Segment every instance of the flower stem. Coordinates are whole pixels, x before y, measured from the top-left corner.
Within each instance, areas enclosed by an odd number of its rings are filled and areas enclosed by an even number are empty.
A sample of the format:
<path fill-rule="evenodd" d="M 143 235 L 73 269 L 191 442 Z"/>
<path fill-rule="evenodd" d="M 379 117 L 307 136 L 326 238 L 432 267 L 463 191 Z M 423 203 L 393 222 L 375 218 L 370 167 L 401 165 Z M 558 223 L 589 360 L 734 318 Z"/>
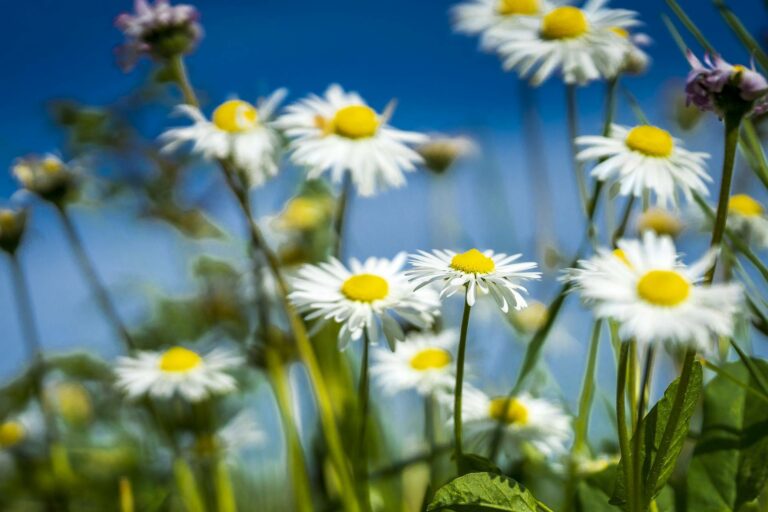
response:
<path fill-rule="evenodd" d="M 743 115 L 739 113 L 734 113 L 728 112 L 725 116 L 725 150 L 723 162 L 721 182 L 718 203 L 710 246 L 714 248 L 719 247 L 722 241 L 725 232 L 728 210 L 728 204 L 730 197 L 730 192 L 733 175 L 736 151 L 738 145 L 740 126 Z M 705 284 L 711 283 L 714 277 L 717 261 L 717 259 L 705 276 Z"/>
<path fill-rule="evenodd" d="M 461 476 L 462 464 L 462 398 L 464 374 L 464 367 L 469 320 L 471 309 L 465 295 L 464 308 L 460 332 L 460 337 L 457 358 L 457 362 L 456 383 L 454 393 L 454 441 L 455 455 L 457 467 L 457 473 Z"/>
<path fill-rule="evenodd" d="M 368 479 L 368 459 L 367 432 L 369 409 L 369 400 L 370 396 L 369 385 L 369 361 L 370 337 L 367 329 L 364 329 L 363 350 L 360 368 L 360 375 L 358 387 L 358 403 L 360 410 L 360 424 L 358 438 L 358 453 L 355 459 L 358 485 L 360 494 L 359 499 L 363 509 L 368 511 L 371 510 L 370 501 L 370 495 Z"/>
<path fill-rule="evenodd" d="M 572 84 L 566 84 L 566 97 L 567 119 L 569 146 L 581 205 L 585 212 L 588 210 L 588 200 L 586 180 L 583 171 L 583 167 L 576 159 L 577 148 L 575 140 L 578 135 L 578 120 L 576 90 L 576 86 Z"/>
<path fill-rule="evenodd" d="M 120 318 L 116 308 L 113 303 L 106 288 L 99 278 L 94 266 L 87 253 L 68 212 L 64 206 L 56 204 L 63 226 L 65 235 L 74 253 L 78 263 L 104 315 L 123 342 L 128 350 L 136 349 L 135 344 L 128 330 Z"/>
<path fill-rule="evenodd" d="M 177 84 L 181 90 L 184 98 L 184 103 L 196 107 L 200 106 L 194 90 L 189 80 L 184 61 L 182 55 L 177 55 L 170 59 L 168 63 L 172 71 Z"/>
<path fill-rule="evenodd" d="M 634 465 L 633 469 L 636 510 L 639 512 L 643 511 L 642 506 L 642 502 L 644 494 L 642 477 L 641 456 L 641 449 L 644 438 L 644 431 L 645 425 L 643 421 L 650 388 L 655 350 L 655 346 L 651 344 L 647 348 L 644 365 L 642 383 L 640 387 L 636 418 L 636 424 L 632 439 L 633 443 L 632 449 L 633 449 L 632 461 Z"/>
<path fill-rule="evenodd" d="M 626 392 L 629 344 L 625 342 L 621 342 L 617 379 L 616 400 L 616 408 L 620 455 L 623 462 L 626 495 L 628 496 L 628 511 L 633 512 L 632 506 L 635 494 L 634 485 L 635 481 L 633 475 L 634 465 L 632 461 L 632 455 L 626 417 Z"/>
<path fill-rule="evenodd" d="M 337 204 L 334 222 L 334 232 L 335 236 L 333 254 L 337 258 L 342 258 L 342 243 L 344 239 L 344 231 L 352 184 L 351 174 L 347 172 L 344 177 L 343 182 Z"/>

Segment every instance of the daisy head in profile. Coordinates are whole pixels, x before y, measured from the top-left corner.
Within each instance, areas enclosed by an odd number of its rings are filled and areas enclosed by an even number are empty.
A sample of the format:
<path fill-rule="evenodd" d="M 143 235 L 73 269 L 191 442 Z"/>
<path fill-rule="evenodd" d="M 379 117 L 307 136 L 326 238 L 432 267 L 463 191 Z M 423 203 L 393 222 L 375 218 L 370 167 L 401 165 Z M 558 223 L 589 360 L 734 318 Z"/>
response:
<path fill-rule="evenodd" d="M 434 396 L 441 393 L 450 393 L 454 385 L 455 373 L 454 353 L 458 340 L 458 334 L 451 329 L 440 333 L 413 333 L 408 335 L 403 343 L 398 344 L 395 351 L 378 350 L 374 354 L 374 361 L 370 371 L 377 380 L 386 394 L 395 394 L 402 391 L 415 390 L 423 396 Z"/>
<path fill-rule="evenodd" d="M 480 36 L 481 46 L 487 50 L 492 50 L 495 46 L 488 36 L 489 30 L 501 24 L 508 24 L 513 23 L 522 17 L 534 17 L 551 10 L 559 3 L 548 0 L 469 0 L 453 7 L 452 11 L 453 25 L 456 31 L 464 34 Z"/>
<path fill-rule="evenodd" d="M 504 313 L 508 312 L 511 305 L 516 311 L 528 306 L 523 294 L 528 291 L 521 283 L 529 280 L 541 278 L 540 272 L 532 271 L 537 265 L 532 262 L 516 262 L 522 254 L 508 255 L 489 250 L 482 252 L 474 248 L 460 254 L 449 250 L 437 250 L 430 252 L 421 251 L 411 256 L 412 269 L 406 273 L 417 289 L 435 283 L 441 288 L 441 297 L 447 297 L 461 291 L 466 293 L 466 302 L 469 307 L 474 306 L 478 292 L 483 295 L 491 295 Z"/>
<path fill-rule="evenodd" d="M 683 147 L 682 141 L 672 136 L 668 131 L 656 126 L 644 124 L 631 127 L 612 125 L 609 137 L 597 136 L 584 136 L 576 138 L 576 143 L 583 147 L 576 157 L 581 162 L 600 161 L 592 170 L 591 174 L 598 180 L 618 183 L 621 194 L 642 197 L 646 191 L 655 194 L 657 202 L 662 206 L 678 203 L 680 193 L 690 202 L 694 192 L 706 196 L 708 193 L 707 184 L 711 179 L 706 170 L 706 161 L 710 156 L 706 153 L 689 151 Z"/>
<path fill-rule="evenodd" d="M 302 266 L 292 282 L 293 288 L 289 298 L 307 320 L 319 319 L 323 323 L 331 321 L 340 325 L 338 340 L 341 350 L 345 349 L 351 340 L 356 340 L 366 334 L 372 343 L 377 343 L 381 330 L 393 351 L 396 341 L 406 339 L 398 318 L 422 330 L 432 325 L 435 316 L 439 314 L 439 301 L 436 293 L 430 289 L 424 289 L 414 292 L 402 270 L 406 257 L 406 253 L 400 253 L 391 260 L 380 258 L 369 258 L 362 262 L 356 259 L 351 259 L 348 267 L 335 258 L 322 264 Z"/>
<path fill-rule="evenodd" d="M 270 126 L 269 120 L 286 94 L 286 89 L 280 89 L 272 93 L 269 97 L 254 104 L 238 99 L 227 100 L 214 109 L 209 120 L 196 106 L 184 105 L 177 107 L 177 113 L 189 117 L 193 123 L 189 126 L 173 128 L 163 133 L 160 138 L 164 145 L 163 150 L 167 152 L 174 151 L 183 144 L 191 143 L 192 151 L 210 161 L 217 161 L 233 166 L 244 174 L 250 187 L 258 187 L 277 174 L 282 142 L 278 132 Z"/>
<path fill-rule="evenodd" d="M 743 294 L 741 286 L 733 283 L 710 285 L 700 284 L 706 273 L 714 263 L 716 254 L 713 250 L 689 266 L 682 263 L 671 238 L 666 236 L 659 237 L 652 231 L 646 231 L 641 240 L 620 240 L 615 251 L 604 249 L 590 259 L 581 261 L 578 268 L 569 271 L 569 278 L 585 302 L 589 304 L 598 318 L 612 319 L 620 324 L 620 334 L 624 340 L 635 339 L 639 344 L 660 343 L 666 342 L 694 347 L 703 352 L 709 351 L 712 337 L 733 335 L 735 317 L 742 306 Z"/>
<path fill-rule="evenodd" d="M 32 155 L 20 158 L 15 161 L 12 168 L 12 173 L 23 188 L 47 201 L 60 204 L 70 198 L 76 192 L 77 184 L 77 175 L 72 165 L 66 163 L 58 156 L 52 153 L 41 155 Z"/>
<path fill-rule="evenodd" d="M 730 197 L 728 205 L 728 227 L 735 232 L 737 236 L 743 237 L 745 241 L 761 248 L 768 247 L 768 218 L 764 206 L 754 198 L 746 194 L 736 194 Z"/>
<path fill-rule="evenodd" d="M 236 381 L 228 372 L 243 364 L 242 358 L 224 349 L 216 349 L 205 355 L 181 346 L 174 346 L 162 352 L 139 352 L 136 356 L 119 358 L 115 371 L 117 379 L 115 385 L 131 399 L 146 397 L 161 399 L 179 397 L 190 402 L 200 402 L 213 396 L 233 392 L 236 388 Z"/>
<path fill-rule="evenodd" d="M 513 23 L 501 23 L 487 29 L 484 37 L 499 54 L 506 69 L 515 71 L 523 78 L 530 78 L 532 85 L 538 85 L 557 71 L 567 84 L 585 84 L 594 80 L 615 77 L 625 65 L 633 44 L 629 38 L 621 35 L 638 23 L 635 12 L 622 9 L 609 9 L 605 7 L 607 0 L 589 0 L 581 7 L 553 3 L 535 16 L 518 16 Z"/>
<path fill-rule="evenodd" d="M 466 445 L 480 453 L 487 453 L 500 422 L 502 427 L 501 452 L 508 463 L 513 463 L 523 458 L 531 449 L 547 459 L 553 459 L 566 453 L 566 446 L 570 438 L 571 426 L 570 419 L 560 406 L 546 400 L 534 398 L 526 392 L 511 398 L 506 396 L 490 397 L 478 389 L 468 388 L 465 393 L 462 408 Z"/>
<path fill-rule="evenodd" d="M 421 156 L 410 146 L 427 141 L 426 135 L 398 130 L 389 125 L 392 107 L 380 114 L 372 108 L 355 92 L 346 92 L 338 85 L 331 85 L 322 97 L 314 95 L 288 107 L 285 113 L 274 124 L 293 140 L 291 144 L 293 162 L 308 169 L 308 178 L 315 178 L 328 171 L 333 182 L 339 183 L 348 172 L 360 196 L 371 196 L 381 189 L 402 187 L 405 183 L 404 172 L 414 171 L 422 161 Z"/>

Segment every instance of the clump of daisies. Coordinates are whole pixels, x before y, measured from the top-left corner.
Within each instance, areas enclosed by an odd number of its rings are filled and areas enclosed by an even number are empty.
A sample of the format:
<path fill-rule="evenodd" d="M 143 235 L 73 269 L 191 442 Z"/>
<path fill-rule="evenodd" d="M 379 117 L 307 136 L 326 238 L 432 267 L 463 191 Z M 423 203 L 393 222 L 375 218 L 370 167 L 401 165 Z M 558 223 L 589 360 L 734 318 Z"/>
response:
<path fill-rule="evenodd" d="M 194 6 L 185 4 L 171 5 L 169 0 L 156 0 L 153 5 L 146 0 L 135 0 L 133 13 L 123 13 L 116 18 L 115 25 L 126 35 L 126 42 L 119 49 L 120 64 L 125 70 L 130 70 L 142 55 L 148 55 L 158 59 L 168 59 L 192 52 L 202 36 L 202 28 L 198 22 L 199 14 Z"/>
<path fill-rule="evenodd" d="M 692 68 L 687 78 L 685 89 L 688 104 L 693 104 L 701 110 L 714 112 L 721 118 L 728 112 L 732 111 L 741 114 L 760 114 L 768 111 L 768 80 L 761 74 L 754 69 L 741 65 L 732 65 L 716 54 L 706 54 L 703 63 L 688 49 L 687 58 Z"/>
<path fill-rule="evenodd" d="M 243 364 L 243 359 L 226 349 L 215 349 L 205 355 L 182 346 L 174 346 L 162 352 L 140 352 L 132 357 L 119 357 L 115 370 L 117 388 L 124 392 L 130 399 L 139 399 L 145 397 L 160 399 L 179 397 L 190 402 L 197 402 L 236 390 L 236 379 L 229 373 Z"/>
<path fill-rule="evenodd" d="M 570 270 L 569 277 L 585 302 L 590 305 L 597 317 L 617 321 L 620 325 L 620 334 L 624 340 L 634 339 L 640 344 L 667 343 L 692 346 L 702 352 L 708 352 L 714 336 L 733 336 L 735 318 L 743 304 L 743 292 L 740 285 L 733 283 L 707 285 L 701 284 L 706 273 L 715 262 L 716 253 L 711 251 L 689 266 L 682 262 L 670 237 L 657 235 L 648 230 L 640 240 L 619 240 L 617 250 L 602 249 L 590 259 L 580 261 L 577 269 Z"/>
<path fill-rule="evenodd" d="M 424 396 L 435 396 L 449 394 L 454 385 L 455 373 L 454 354 L 458 340 L 458 333 L 452 329 L 437 334 L 431 333 L 410 333 L 402 343 L 398 344 L 395 351 L 379 350 L 374 353 L 374 359 L 370 373 L 378 380 L 383 391 L 389 395 L 404 391 L 413 390 Z"/>
<path fill-rule="evenodd" d="M 566 453 L 566 447 L 571 437 L 571 420 L 560 406 L 547 400 L 533 397 L 526 392 L 510 398 L 506 396 L 492 397 L 474 388 L 467 388 L 462 406 L 466 445 L 478 453 L 487 453 L 500 424 L 502 437 L 499 447 L 506 463 L 514 463 L 524 458 L 531 448 L 537 453 L 550 460 L 558 458 Z"/>
<path fill-rule="evenodd" d="M 419 133 L 403 131 L 388 125 L 394 107 L 389 107 L 381 114 L 370 107 L 356 92 L 346 92 L 338 85 L 331 85 L 322 97 L 314 95 L 287 107 L 285 112 L 275 123 L 291 140 L 291 158 L 293 162 L 308 169 L 308 178 L 313 179 L 328 171 L 333 182 L 339 183 L 348 172 L 360 196 L 371 196 L 381 189 L 402 187 L 406 182 L 404 173 L 414 171 L 422 161 L 421 157 L 410 145 L 426 142 L 427 136 Z"/>
<path fill-rule="evenodd" d="M 466 292 L 466 303 L 470 306 L 474 306 L 478 293 L 491 296 L 503 312 L 508 312 L 510 305 L 518 311 L 528 305 L 523 295 L 528 290 L 520 283 L 541 278 L 540 272 L 532 271 L 537 265 L 533 262 L 516 262 L 522 254 L 508 255 L 501 253 L 496 254 L 491 250 L 482 252 L 474 248 L 462 253 L 446 250 L 436 250 L 430 253 L 423 251 L 411 256 L 412 269 L 406 273 L 419 290 L 434 283 L 440 287 L 440 297 L 448 297 L 458 292 Z"/>
<path fill-rule="evenodd" d="M 173 151 L 185 143 L 192 143 L 192 151 L 200 155 L 207 160 L 221 162 L 233 166 L 245 175 L 248 186 L 258 187 L 277 174 L 279 168 L 278 163 L 282 145 L 280 136 L 270 123 L 270 119 L 287 93 L 286 89 L 280 89 L 255 105 L 241 99 L 229 99 L 214 109 L 209 120 L 198 107 L 187 105 L 177 106 L 177 113 L 188 117 L 194 122 L 191 126 L 175 128 L 166 131 L 160 137 L 164 144 L 163 150 L 167 152 Z"/>
<path fill-rule="evenodd" d="M 678 192 L 682 194 L 689 202 L 695 193 L 708 196 L 707 184 L 711 179 L 706 170 L 705 164 L 710 155 L 706 153 L 689 151 L 683 147 L 682 141 L 674 137 L 668 131 L 656 126 L 643 124 L 632 127 L 612 125 L 609 136 L 581 136 L 576 139 L 576 144 L 584 147 L 577 155 L 577 159 L 583 162 L 598 161 L 591 173 L 597 180 L 614 182 L 618 184 L 621 195 L 633 195 L 640 198 L 647 191 L 655 194 L 658 203 L 663 206 L 678 202 Z"/>
<path fill-rule="evenodd" d="M 360 339 L 365 333 L 373 344 L 379 340 L 381 330 L 393 351 L 396 341 L 406 339 L 398 318 L 407 322 L 420 329 L 424 329 L 432 325 L 435 316 L 439 315 L 439 301 L 436 293 L 428 288 L 414 292 L 402 269 L 406 259 L 406 253 L 400 253 L 390 260 L 383 258 L 369 258 L 362 262 L 354 258 L 349 261 L 349 268 L 335 258 L 321 264 L 301 266 L 292 282 L 293 289 L 289 298 L 307 320 L 319 320 L 321 324 L 331 321 L 341 325 L 338 338 L 340 349 L 346 348 L 350 341 Z"/>

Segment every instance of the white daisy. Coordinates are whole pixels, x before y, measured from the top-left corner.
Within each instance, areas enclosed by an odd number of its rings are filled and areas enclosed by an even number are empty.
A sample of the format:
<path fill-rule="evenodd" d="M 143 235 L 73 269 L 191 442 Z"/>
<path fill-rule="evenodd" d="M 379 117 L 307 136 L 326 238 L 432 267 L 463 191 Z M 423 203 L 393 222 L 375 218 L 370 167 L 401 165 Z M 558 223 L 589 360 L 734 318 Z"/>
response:
<path fill-rule="evenodd" d="M 225 349 L 216 349 L 205 355 L 201 355 L 189 349 L 179 346 L 175 346 L 163 352 L 140 352 L 134 357 L 120 357 L 115 371 L 117 378 L 116 384 L 118 388 L 134 399 L 146 396 L 157 398 L 170 398 L 176 394 L 191 402 L 201 401 L 213 395 L 227 393 L 236 390 L 236 380 L 226 372 L 242 364 L 242 358 Z"/>
<path fill-rule="evenodd" d="M 239 413 L 217 432 L 215 438 L 216 444 L 215 448 L 221 453 L 223 453 L 226 461 L 233 464 L 237 461 L 237 457 L 244 451 L 261 445 L 266 440 L 266 435 L 254 417 L 254 413 L 248 409 Z"/>
<path fill-rule="evenodd" d="M 729 199 L 728 208 L 728 227 L 738 235 L 744 237 L 748 242 L 760 247 L 768 247 L 768 217 L 762 204 L 747 194 L 735 194 Z"/>
<path fill-rule="evenodd" d="M 577 144 L 586 147 L 576 155 L 580 161 L 600 160 L 590 174 L 600 181 L 613 180 L 620 184 L 620 194 L 641 197 L 646 190 L 654 192 L 659 203 L 665 206 L 672 202 L 677 202 L 677 189 L 690 201 L 694 192 L 704 195 L 708 194 L 706 182 L 712 181 L 705 168 L 705 162 L 709 155 L 701 152 L 692 152 L 683 148 L 681 140 L 675 138 L 667 131 L 658 127 L 649 125 L 641 125 L 631 128 L 612 124 L 610 136 L 583 136 L 576 139 Z"/>
<path fill-rule="evenodd" d="M 286 94 L 286 89 L 279 89 L 255 106 L 245 101 L 237 99 L 228 100 L 217 107 L 213 112 L 210 121 L 197 107 L 186 105 L 177 106 L 177 112 L 192 119 L 192 126 L 169 129 L 160 136 L 165 145 L 163 151 L 171 151 L 188 142 L 193 142 L 192 150 L 208 160 L 229 161 L 248 176 L 250 186 L 260 186 L 269 178 L 275 176 L 278 171 L 278 162 L 281 146 L 281 139 L 277 131 L 269 125 L 269 121 L 275 110 Z"/>
<path fill-rule="evenodd" d="M 680 261 L 671 237 L 659 237 L 652 231 L 646 231 L 642 240 L 619 240 L 617 251 L 601 250 L 596 256 L 579 262 L 579 268 L 571 270 L 569 276 L 586 302 L 590 304 L 597 318 L 611 318 L 620 323 L 620 333 L 623 339 L 636 339 L 640 344 L 666 342 L 693 345 L 702 351 L 707 351 L 713 336 L 733 336 L 734 317 L 741 307 L 743 299 L 741 287 L 737 284 L 697 285 L 714 262 L 716 255 L 713 250 L 689 267 Z"/>
<path fill-rule="evenodd" d="M 491 295 L 504 313 L 508 312 L 510 303 L 517 311 L 525 307 L 527 303 L 521 292 L 528 292 L 519 282 L 528 280 L 541 278 L 541 272 L 528 272 L 537 267 L 536 263 L 530 262 L 512 263 L 522 256 L 518 254 L 509 256 L 503 253 L 495 254 L 490 250 L 481 252 L 475 248 L 460 254 L 447 250 L 436 250 L 431 253 L 423 251 L 411 256 L 412 270 L 405 272 L 418 289 L 436 281 L 441 286 L 441 297 L 449 297 L 457 292 L 466 290 L 466 301 L 469 306 L 474 306 L 477 292 Z"/>
<path fill-rule="evenodd" d="M 374 353 L 374 360 L 370 373 L 378 379 L 381 386 L 388 395 L 413 389 L 422 395 L 426 396 L 449 391 L 453 388 L 455 378 L 454 373 L 453 352 L 458 340 L 457 333 L 451 329 L 438 334 L 426 333 L 417 333 L 408 335 L 405 341 L 397 346 L 395 352 L 380 349 Z"/>
<path fill-rule="evenodd" d="M 421 329 L 429 327 L 439 312 L 439 301 L 436 293 L 429 288 L 414 292 L 401 269 L 406 259 L 406 253 L 399 253 L 394 259 L 370 258 L 362 262 L 352 258 L 348 268 L 333 257 L 329 262 L 313 265 L 305 265 L 299 269 L 297 276 L 292 282 L 294 291 L 290 295 L 290 299 L 305 316 L 306 320 L 321 319 L 322 323 L 332 320 L 341 325 L 339 336 L 339 346 L 343 350 L 351 340 L 358 340 L 366 329 L 372 343 L 378 342 L 380 326 L 393 350 L 396 340 L 403 340 L 405 336 L 395 317 L 399 317 Z"/>
<path fill-rule="evenodd" d="M 514 23 L 502 23 L 488 29 L 485 36 L 490 45 L 495 47 L 502 59 L 505 69 L 516 70 L 522 78 L 531 75 L 531 84 L 538 85 L 559 69 L 565 82 L 583 84 L 596 79 L 614 77 L 620 72 L 625 63 L 631 44 L 627 38 L 621 36 L 619 32 L 637 24 L 636 13 L 628 10 L 603 8 L 608 0 L 590 0 L 581 8 L 570 6 L 554 6 L 537 16 L 518 16 Z"/>
<path fill-rule="evenodd" d="M 547 0 L 471 0 L 456 6 L 452 9 L 453 24 L 456 31 L 464 34 L 481 36 L 481 45 L 484 49 L 491 50 L 496 46 L 488 37 L 488 30 L 501 24 L 513 23 L 521 17 L 537 16 L 552 9 L 561 2 L 554 2 Z"/>
<path fill-rule="evenodd" d="M 380 189 L 403 186 L 405 182 L 404 172 L 414 171 L 422 159 L 408 144 L 418 144 L 426 141 L 427 137 L 423 134 L 398 130 L 388 125 L 391 109 L 379 114 L 366 104 L 356 92 L 346 92 L 338 85 L 331 85 L 322 98 L 314 95 L 288 107 L 285 113 L 274 124 L 285 131 L 286 135 L 294 139 L 291 145 L 293 150 L 292 159 L 296 164 L 309 168 L 308 178 L 316 178 L 324 172 L 329 171 L 334 182 L 340 182 L 345 173 L 349 172 L 360 196 L 371 196 Z"/>
<path fill-rule="evenodd" d="M 477 389 L 470 388 L 465 391 L 462 406 L 463 426 L 465 434 L 465 442 L 474 452 L 485 453 L 489 449 L 500 420 L 503 422 L 501 452 L 510 464 L 523 458 L 527 447 L 531 447 L 549 460 L 565 453 L 571 430 L 571 420 L 559 406 L 546 400 L 533 398 L 525 392 L 509 400 L 506 396 L 492 398 Z"/>

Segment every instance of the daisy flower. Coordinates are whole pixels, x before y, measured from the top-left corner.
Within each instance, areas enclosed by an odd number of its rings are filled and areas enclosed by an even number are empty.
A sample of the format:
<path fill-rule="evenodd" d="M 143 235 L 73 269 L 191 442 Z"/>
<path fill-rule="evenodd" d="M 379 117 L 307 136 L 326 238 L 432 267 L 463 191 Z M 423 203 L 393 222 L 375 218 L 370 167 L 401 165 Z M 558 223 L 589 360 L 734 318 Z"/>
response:
<path fill-rule="evenodd" d="M 242 358 L 226 350 L 217 349 L 204 356 L 182 346 L 175 346 L 163 352 L 140 352 L 134 357 L 120 357 L 115 370 L 117 379 L 116 384 L 129 398 L 136 399 L 146 396 L 157 398 L 170 398 L 177 395 L 191 402 L 203 401 L 211 396 L 231 392 L 236 389 L 236 380 L 226 372 L 242 364 Z"/>
<path fill-rule="evenodd" d="M 188 142 L 193 142 L 192 151 L 211 161 L 221 160 L 230 162 L 246 173 L 250 186 L 256 187 L 265 183 L 267 179 L 276 175 L 278 171 L 278 162 L 281 146 L 281 138 L 275 129 L 270 126 L 269 120 L 277 107 L 287 93 L 285 89 L 279 89 L 255 106 L 245 101 L 237 99 L 229 100 L 216 107 L 209 121 L 198 108 L 190 105 L 177 106 L 177 112 L 192 119 L 192 126 L 169 129 L 160 136 L 164 144 L 163 151 L 169 152 Z"/>
<path fill-rule="evenodd" d="M 456 6 L 452 9 L 453 24 L 456 31 L 464 34 L 481 36 L 481 46 L 485 49 L 490 50 L 496 46 L 488 36 L 488 30 L 500 24 L 512 23 L 521 17 L 537 16 L 554 8 L 557 3 L 546 0 L 471 0 Z"/>
<path fill-rule="evenodd" d="M 37 195 L 44 199 L 55 203 L 63 201 L 70 196 L 76 186 L 76 175 L 72 168 L 54 154 L 49 153 L 41 156 L 33 155 L 17 159 L 12 168 L 12 173 L 24 189 Z"/>
<path fill-rule="evenodd" d="M 473 451 L 482 453 L 488 450 L 500 421 L 503 423 L 501 449 L 508 462 L 512 463 L 523 458 L 527 447 L 531 447 L 545 457 L 551 459 L 566 453 L 566 446 L 570 438 L 571 422 L 561 407 L 546 400 L 533 398 L 525 392 L 509 400 L 506 396 L 492 398 L 477 389 L 470 388 L 466 390 L 462 407 L 466 444 L 472 447 Z"/>
<path fill-rule="evenodd" d="M 632 44 L 626 37 L 622 37 L 622 32 L 637 24 L 636 13 L 628 10 L 603 8 L 607 0 L 590 0 L 581 8 L 568 5 L 554 6 L 537 16 L 518 16 L 514 23 L 502 23 L 488 29 L 485 36 L 496 49 L 502 59 L 505 69 L 514 70 L 523 78 L 530 76 L 532 85 L 538 85 L 559 70 L 567 84 L 583 84 L 596 79 L 614 77 L 621 71 Z"/>
<path fill-rule="evenodd" d="M 403 331 L 395 317 L 399 317 L 423 330 L 431 325 L 435 316 L 439 314 L 439 301 L 436 293 L 429 289 L 423 289 L 414 293 L 402 270 L 406 257 L 406 253 L 400 253 L 393 259 L 369 258 L 363 262 L 352 258 L 348 268 L 334 257 L 328 262 L 301 267 L 292 283 L 294 289 L 289 298 L 308 320 L 321 319 L 321 324 L 331 320 L 341 325 L 338 338 L 340 349 L 345 349 L 351 340 L 358 340 L 366 330 L 372 344 L 378 341 L 381 328 L 390 346 L 394 350 L 396 340 L 405 340 Z"/>
<path fill-rule="evenodd" d="M 613 180 L 619 183 L 621 195 L 633 195 L 641 198 L 645 190 L 655 192 L 658 204 L 667 205 L 678 200 L 677 189 L 681 191 L 688 201 L 692 200 L 693 192 L 708 196 L 707 182 L 712 181 L 705 169 L 705 161 L 710 156 L 706 153 L 688 151 L 682 147 L 682 141 L 673 137 L 667 130 L 651 125 L 639 125 L 632 128 L 612 124 L 610 136 L 584 136 L 576 138 L 576 143 L 584 148 L 577 155 L 579 162 L 601 160 L 590 173 L 597 179 L 603 181 Z"/>
<path fill-rule="evenodd" d="M 291 145 L 293 163 L 309 168 L 308 177 L 312 180 L 328 170 L 334 183 L 340 182 L 345 173 L 349 172 L 360 196 L 372 196 L 380 189 L 402 187 L 405 183 L 404 172 L 414 171 L 423 159 L 407 144 L 417 144 L 427 141 L 427 136 L 418 133 L 402 131 L 389 126 L 390 108 L 381 115 L 374 110 L 355 92 L 346 92 L 338 85 L 331 85 L 322 98 L 314 95 L 288 107 L 275 124 L 294 140 Z"/>
<path fill-rule="evenodd" d="M 18 248 L 24 235 L 27 218 L 27 211 L 23 208 L 0 208 L 0 250 L 4 251 L 10 254 L 14 254 Z"/>
<path fill-rule="evenodd" d="M 685 224 L 679 215 L 671 211 L 656 207 L 650 208 L 643 212 L 638 216 L 636 224 L 637 232 L 639 235 L 648 230 L 654 231 L 658 235 L 666 235 L 675 238 L 685 229 Z"/>
<path fill-rule="evenodd" d="M 750 242 L 761 247 L 768 247 L 768 217 L 762 204 L 747 194 L 737 194 L 730 197 L 728 205 L 728 226 L 732 230 L 739 236 L 743 237 Z"/>
<path fill-rule="evenodd" d="M 412 270 L 405 272 L 418 289 L 435 282 L 441 286 L 441 297 L 449 297 L 457 292 L 466 290 L 466 301 L 469 306 L 474 306 L 478 289 L 481 294 L 490 294 L 504 313 L 508 313 L 510 304 L 518 311 L 528 305 L 521 292 L 527 292 L 526 288 L 519 283 L 527 280 L 540 278 L 541 273 L 528 271 L 537 267 L 536 263 L 530 262 L 514 263 L 522 254 L 508 255 L 502 253 L 496 254 L 490 250 L 481 253 L 478 249 L 472 249 L 460 254 L 447 250 L 436 250 L 431 253 L 423 251 L 411 256 Z"/>
<path fill-rule="evenodd" d="M 737 108 L 741 113 L 760 114 L 768 110 L 768 80 L 752 67 L 751 69 L 741 65 L 733 65 L 727 62 L 717 54 L 705 55 L 703 63 L 688 49 L 687 58 L 692 68 L 687 78 L 685 89 L 688 106 L 692 104 L 704 111 L 712 111 L 722 118 L 728 108 Z"/>
<path fill-rule="evenodd" d="M 417 333 L 408 335 L 404 342 L 398 345 L 395 352 L 381 350 L 374 352 L 374 362 L 371 368 L 372 375 L 378 379 L 384 391 L 390 395 L 413 389 L 423 396 L 449 391 L 453 388 L 455 378 L 454 373 L 453 353 L 458 340 L 457 332 L 449 330 L 438 334 L 428 333 Z"/>
<path fill-rule="evenodd" d="M 738 284 L 699 285 L 716 258 L 716 253 L 711 251 L 689 267 L 682 263 L 676 251 L 672 238 L 665 236 L 659 237 L 652 231 L 646 231 L 642 240 L 620 240 L 616 251 L 602 250 L 594 257 L 579 262 L 579 268 L 570 270 L 569 277 L 585 302 L 590 304 L 597 317 L 612 319 L 620 323 L 620 333 L 623 339 L 636 339 L 639 344 L 667 342 L 692 345 L 704 352 L 714 336 L 733 336 L 734 317 L 741 307 L 743 299 L 742 290 Z"/>

